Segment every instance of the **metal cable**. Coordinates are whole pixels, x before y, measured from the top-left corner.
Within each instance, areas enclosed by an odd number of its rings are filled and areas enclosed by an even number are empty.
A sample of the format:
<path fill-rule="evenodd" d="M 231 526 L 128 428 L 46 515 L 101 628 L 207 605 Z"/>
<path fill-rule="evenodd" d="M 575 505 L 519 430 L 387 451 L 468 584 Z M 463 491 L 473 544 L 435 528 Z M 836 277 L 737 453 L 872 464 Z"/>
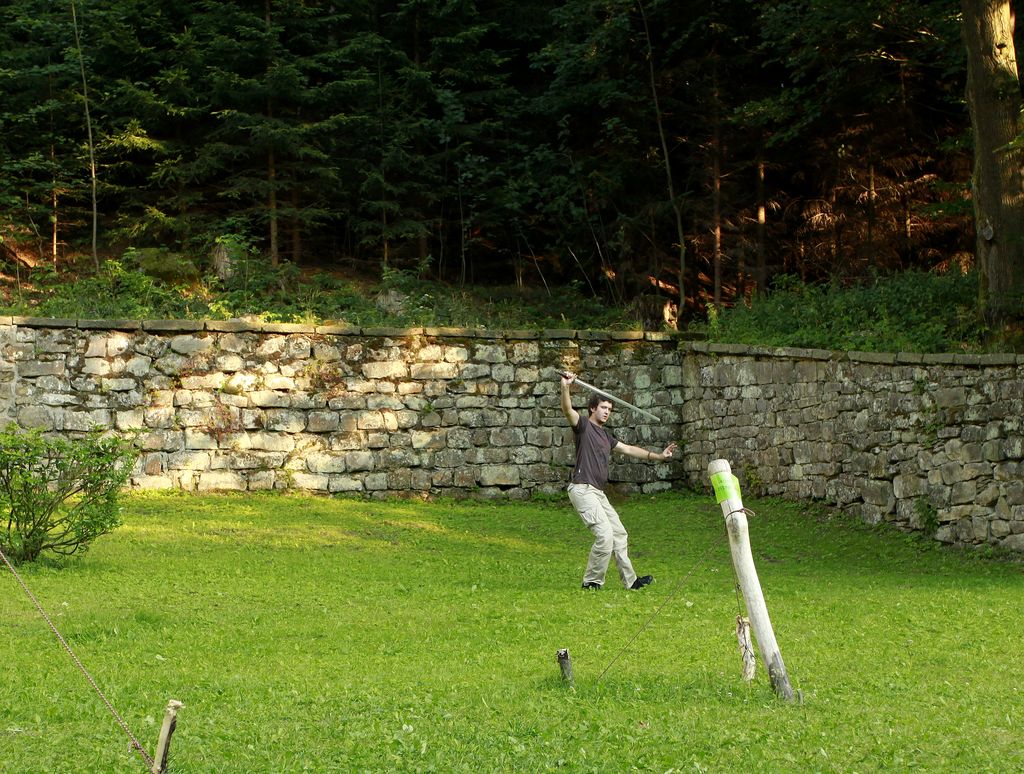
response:
<path fill-rule="evenodd" d="M 597 682 L 601 681 L 605 675 L 615 663 L 632 645 L 675 596 L 689 577 L 699 568 L 712 549 L 718 546 L 718 542 L 713 542 L 708 546 L 688 572 L 679 580 L 662 603 L 648 618 L 633 636 L 613 658 L 597 678 Z"/>
<path fill-rule="evenodd" d="M 154 760 L 145 750 L 103 692 L 54 624 L 35 596 L 17 572 L 4 553 L 0 549 L 0 557 L 14 576 L 25 593 L 33 603 L 37 610 L 49 626 L 55 636 L 80 670 L 111 713 L 120 727 L 130 739 L 132 748 L 136 750 L 150 769 L 154 768 Z"/>

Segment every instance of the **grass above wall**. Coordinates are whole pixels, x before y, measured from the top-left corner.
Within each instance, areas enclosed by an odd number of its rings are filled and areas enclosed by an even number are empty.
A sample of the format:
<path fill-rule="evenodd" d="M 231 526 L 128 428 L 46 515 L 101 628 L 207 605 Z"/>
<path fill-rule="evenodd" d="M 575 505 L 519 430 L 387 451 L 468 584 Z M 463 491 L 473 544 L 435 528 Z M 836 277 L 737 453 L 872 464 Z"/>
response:
<path fill-rule="evenodd" d="M 982 323 L 978 308 L 978 278 L 975 273 L 906 271 L 851 285 L 803 283 L 788 275 L 775 278 L 773 291 L 755 298 L 751 304 L 738 303 L 719 312 L 711 308 L 706 326 L 693 326 L 705 331 L 710 341 L 770 346 L 893 352 L 951 353 L 1021 350 L 1020 332 L 991 330 Z"/>
<path fill-rule="evenodd" d="M 70 643 L 150 753 L 167 699 L 184 701 L 172 747 L 171 772 L 430 771 L 448 772 L 625 771 L 1007 771 L 1023 769 L 1024 691 L 1020 685 L 1017 630 L 1024 611 L 1024 570 L 1019 564 L 963 555 L 905 536 L 844 521 L 823 509 L 770 500 L 749 502 L 754 556 L 782 654 L 803 705 L 788 705 L 773 696 L 761 663 L 755 683 L 743 684 L 734 628 L 738 605 L 720 510 L 709 495 L 635 497 L 621 505 L 637 569 L 658 579 L 648 590 L 627 593 L 613 579 L 598 593 L 579 589 L 590 537 L 567 503 L 377 502 L 277 495 L 193 497 L 175 494 L 128 498 L 125 525 L 68 567 L 23 566 L 20 571 Z M 103 773 L 146 770 L 113 719 L 5 569 L 0 579 L 0 664 L 0 773 L 63 771 Z M 576 689 L 562 684 L 555 655 L 560 647 L 572 653 Z M 599 682 L 600 674 L 662 604 L 664 608 Z"/>

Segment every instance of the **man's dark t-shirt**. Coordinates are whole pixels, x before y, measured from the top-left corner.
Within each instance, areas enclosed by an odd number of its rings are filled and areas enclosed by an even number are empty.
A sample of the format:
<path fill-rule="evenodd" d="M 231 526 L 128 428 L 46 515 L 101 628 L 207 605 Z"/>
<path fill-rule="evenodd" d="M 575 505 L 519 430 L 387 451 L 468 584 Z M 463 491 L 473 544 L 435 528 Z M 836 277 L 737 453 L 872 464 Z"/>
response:
<path fill-rule="evenodd" d="M 589 484 L 603 491 L 608 479 L 609 462 L 611 450 L 619 443 L 610 430 L 595 424 L 581 414 L 577 425 L 573 428 L 576 447 L 576 460 L 571 482 L 578 484 Z"/>

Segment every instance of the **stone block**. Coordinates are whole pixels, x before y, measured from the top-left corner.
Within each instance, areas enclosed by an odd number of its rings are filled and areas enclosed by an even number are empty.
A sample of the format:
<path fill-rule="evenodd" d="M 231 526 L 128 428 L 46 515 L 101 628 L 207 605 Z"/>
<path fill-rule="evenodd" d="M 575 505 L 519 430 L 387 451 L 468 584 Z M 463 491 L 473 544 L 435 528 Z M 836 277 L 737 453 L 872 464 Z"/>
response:
<path fill-rule="evenodd" d="M 296 472 L 291 474 L 291 483 L 294 488 L 305 490 L 318 491 L 329 491 L 330 485 L 330 477 L 326 475 L 301 472 Z"/>
<path fill-rule="evenodd" d="M 306 461 L 307 469 L 312 473 L 341 473 L 347 471 L 346 458 L 345 454 L 335 454 L 318 452 L 307 456 Z"/>
<path fill-rule="evenodd" d="M 373 411 L 386 410 L 397 411 L 405 408 L 405 403 L 399 398 L 394 395 L 371 395 L 366 398 L 366 408 Z"/>
<path fill-rule="evenodd" d="M 100 391 L 104 393 L 115 392 L 127 392 L 135 389 L 138 384 L 136 380 L 131 378 L 104 378 L 99 380 Z"/>
<path fill-rule="evenodd" d="M 366 451 L 353 451 L 345 454 L 345 461 L 347 472 L 367 471 L 371 471 L 375 468 L 374 454 Z"/>
<path fill-rule="evenodd" d="M 403 379 L 409 377 L 409 370 L 404 362 L 388 361 L 374 362 L 364 363 L 361 367 L 361 372 L 364 377 L 371 380 L 380 379 Z"/>
<path fill-rule="evenodd" d="M 477 477 L 477 482 L 482 486 L 518 486 L 521 481 L 519 469 L 513 465 L 486 465 L 480 468 Z"/>
<path fill-rule="evenodd" d="M 363 486 L 366 491 L 382 491 L 388 489 L 388 478 L 386 473 L 367 473 L 363 480 Z"/>
<path fill-rule="evenodd" d="M 912 498 L 916 498 L 924 495 L 927 489 L 927 480 L 912 474 L 901 474 L 893 478 L 893 492 L 896 499 Z"/>
<path fill-rule="evenodd" d="M 278 409 L 268 409 L 265 414 L 265 422 L 264 426 L 267 431 L 293 434 L 303 432 L 306 428 L 306 416 L 304 412 L 294 410 Z"/>
<path fill-rule="evenodd" d="M 292 377 L 283 375 L 280 373 L 268 373 L 263 376 L 263 386 L 266 390 L 289 391 L 293 391 L 297 388 L 296 380 Z"/>
<path fill-rule="evenodd" d="M 311 433 L 321 433 L 334 432 L 338 430 L 341 423 L 339 413 L 334 411 L 313 411 L 308 414 L 308 418 L 306 430 Z"/>
<path fill-rule="evenodd" d="M 966 481 L 955 484 L 951 487 L 951 503 L 954 505 L 973 504 L 977 496 L 977 483 L 973 481 Z"/>
<path fill-rule="evenodd" d="M 155 369 L 164 374 L 171 375 L 176 375 L 185 369 L 189 363 L 189 358 L 183 355 L 175 353 L 169 353 L 158 358 L 153 365 Z"/>
<path fill-rule="evenodd" d="M 963 468 L 961 464 L 954 462 L 944 464 L 940 468 L 940 473 L 942 481 L 945 485 L 950 486 L 960 482 L 964 479 Z"/>
<path fill-rule="evenodd" d="M 233 373 L 242 370 L 245 366 L 245 361 L 240 355 L 233 353 L 225 353 L 216 357 L 213 362 L 213 366 L 216 370 L 228 373 Z"/>
<path fill-rule="evenodd" d="M 1005 483 L 1002 489 L 1004 498 L 1008 506 L 1015 506 L 1024 505 L 1024 482 L 1018 480 Z"/>
<path fill-rule="evenodd" d="M 184 432 L 184 445 L 186 449 L 193 450 L 208 450 L 217 449 L 219 445 L 217 437 L 209 431 L 202 429 L 190 428 L 186 428 Z"/>
<path fill-rule="evenodd" d="M 525 435 L 522 429 L 514 427 L 496 429 L 491 431 L 489 440 L 491 445 L 499 447 L 516 446 L 522 446 L 525 442 Z"/>
<path fill-rule="evenodd" d="M 936 389 L 931 395 L 939 408 L 945 409 L 962 407 L 966 405 L 966 390 L 961 386 Z"/>
<path fill-rule="evenodd" d="M 356 424 L 358 429 L 363 430 L 382 430 L 395 431 L 398 429 L 397 420 L 394 414 L 388 411 L 365 411 L 358 414 L 356 418 Z"/>
<path fill-rule="evenodd" d="M 186 450 L 168 454 L 166 457 L 166 470 L 198 470 L 202 471 L 210 468 L 211 459 L 210 455 L 207 451 L 191 450 Z"/>
<path fill-rule="evenodd" d="M 862 491 L 862 496 L 865 502 L 871 505 L 876 506 L 885 514 L 893 511 L 895 504 L 895 499 L 892 482 L 885 480 L 870 479 L 863 484 Z"/>
<path fill-rule="evenodd" d="M 247 477 L 248 491 L 265 491 L 274 489 L 277 482 L 277 474 L 271 470 L 253 470 L 248 472 Z"/>
<path fill-rule="evenodd" d="M 23 360 L 16 363 L 16 370 L 19 377 L 24 378 L 32 378 L 42 376 L 63 376 L 66 370 L 64 361 L 55 361 Z"/>
<path fill-rule="evenodd" d="M 169 345 L 171 350 L 179 355 L 188 356 L 207 351 L 212 347 L 214 340 L 212 336 L 196 335 L 179 335 L 171 338 Z"/>
<path fill-rule="evenodd" d="M 412 364 L 409 370 L 409 374 L 410 378 L 419 380 L 452 379 L 458 376 L 458 367 L 456 363 L 442 362 L 426 362 Z"/>
<path fill-rule="evenodd" d="M 447 431 L 443 429 L 438 430 L 414 430 L 412 433 L 412 447 L 415 449 L 444 449 L 447 445 Z"/>
<path fill-rule="evenodd" d="M 246 487 L 246 482 L 243 476 L 233 471 L 204 471 L 198 475 L 197 490 L 202 491 L 244 491 Z"/>
<path fill-rule="evenodd" d="M 141 409 L 133 409 L 125 411 L 119 411 L 115 413 L 115 427 L 119 430 L 142 430 L 145 426 L 145 411 Z"/>
<path fill-rule="evenodd" d="M 107 429 L 112 423 L 111 411 L 104 409 L 82 411 L 70 410 L 64 412 L 63 429 L 67 431 L 90 431 L 97 428 Z"/>
<path fill-rule="evenodd" d="M 515 391 L 512 383 L 516 380 L 516 370 L 515 366 L 508 364 L 499 364 L 491 366 L 491 379 L 496 383 L 504 386 L 503 393 Z"/>
<path fill-rule="evenodd" d="M 291 452 L 295 447 L 295 440 L 294 435 L 263 431 L 249 433 L 249 439 L 252 450 L 257 450 L 277 452 Z"/>

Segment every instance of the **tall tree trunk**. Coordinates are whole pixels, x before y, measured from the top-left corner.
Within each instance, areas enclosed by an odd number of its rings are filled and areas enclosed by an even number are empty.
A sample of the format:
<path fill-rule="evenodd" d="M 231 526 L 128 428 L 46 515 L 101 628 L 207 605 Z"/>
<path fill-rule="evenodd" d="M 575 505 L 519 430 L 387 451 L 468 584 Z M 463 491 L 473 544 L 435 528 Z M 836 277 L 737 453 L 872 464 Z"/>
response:
<path fill-rule="evenodd" d="M 59 234 L 60 219 L 59 212 L 59 199 L 58 182 L 55 172 L 52 180 L 51 201 L 52 210 L 51 223 L 51 250 L 54 270 L 56 271 L 58 267 L 58 256 Z M 55 147 L 51 144 L 50 148 L 51 162 L 56 170 L 56 156 Z"/>
<path fill-rule="evenodd" d="M 668 198 L 674 214 L 676 231 L 678 254 L 678 284 L 679 292 L 678 313 L 682 315 L 686 305 L 685 285 L 686 251 L 681 207 L 675 195 L 671 162 L 657 88 L 653 58 L 653 46 L 643 3 L 638 0 L 637 4 L 643 24 L 647 49 L 648 72 L 655 118 L 660 141 L 666 178 Z"/>
<path fill-rule="evenodd" d="M 868 173 L 869 174 L 868 189 L 867 212 L 867 232 L 866 236 L 867 252 L 866 258 L 869 267 L 876 265 L 875 247 L 876 195 L 875 168 L 874 163 L 870 161 Z"/>
<path fill-rule="evenodd" d="M 722 200 L 721 177 L 722 134 L 720 107 L 720 98 L 717 74 L 717 57 L 713 60 L 712 79 L 712 140 L 711 144 L 712 162 L 713 226 L 713 294 L 715 307 L 720 307 L 722 295 L 722 223 L 721 206 Z"/>
<path fill-rule="evenodd" d="M 97 170 L 88 95 L 86 74 L 83 54 L 80 39 L 75 2 L 72 0 L 71 6 L 74 34 L 81 75 L 83 91 L 84 114 L 85 118 L 90 166 L 92 217 L 92 253 L 96 270 L 100 268 L 98 257 L 98 209 L 97 186 Z"/>
<path fill-rule="evenodd" d="M 759 157 L 757 165 L 757 219 L 756 242 L 756 254 L 757 258 L 755 274 L 756 292 L 762 294 L 766 292 L 767 278 L 766 249 L 766 203 L 765 180 L 765 161 Z"/>
<path fill-rule="evenodd" d="M 268 196 L 269 243 L 270 261 L 272 266 L 278 266 L 280 258 L 278 210 L 276 183 L 276 166 L 274 153 L 272 149 L 268 151 L 267 170 L 269 187 Z"/>
<path fill-rule="evenodd" d="M 722 295 L 722 228 L 721 205 L 721 171 L 720 156 L 721 132 L 716 120 L 713 128 L 712 149 L 712 165 L 713 189 L 712 193 L 713 207 L 713 266 L 714 284 L 713 293 L 715 306 L 720 308 Z"/>
<path fill-rule="evenodd" d="M 268 150 L 267 161 L 268 191 L 268 201 L 269 247 L 271 265 L 275 267 L 279 265 L 280 259 L 279 230 L 279 211 L 277 197 L 277 173 L 275 153 L 273 147 Z M 272 20 L 272 0 L 265 0 L 265 23 L 269 30 Z M 267 118 L 272 119 L 274 114 L 272 98 L 268 97 L 267 102 Z"/>
<path fill-rule="evenodd" d="M 291 259 L 296 266 L 300 265 L 302 261 L 303 244 L 302 225 L 299 217 L 300 205 L 300 195 L 297 188 L 293 188 L 291 194 L 291 202 L 293 215 L 291 219 L 291 239 L 292 257 Z"/>
<path fill-rule="evenodd" d="M 976 230 L 976 261 L 981 275 L 980 298 L 983 314 L 991 323 L 1022 315 L 1024 292 L 1024 182 L 1022 178 L 1023 149 L 1013 144 L 1019 135 L 1022 99 L 1014 45 L 1014 16 L 1009 0 L 962 0 L 963 32 L 968 64 L 967 97 L 973 129 L 974 143 L 973 200 Z"/>

